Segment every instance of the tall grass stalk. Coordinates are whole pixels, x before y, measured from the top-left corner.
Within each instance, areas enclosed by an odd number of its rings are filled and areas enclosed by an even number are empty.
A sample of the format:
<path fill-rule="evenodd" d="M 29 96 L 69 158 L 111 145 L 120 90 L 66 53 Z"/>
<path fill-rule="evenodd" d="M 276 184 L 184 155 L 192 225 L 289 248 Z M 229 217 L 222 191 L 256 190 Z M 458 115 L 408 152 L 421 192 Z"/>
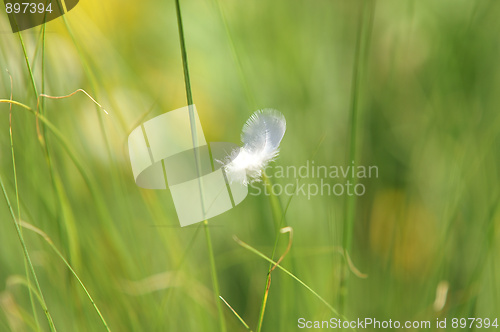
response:
<path fill-rule="evenodd" d="M 94 197 L 99 203 L 99 198 L 101 198 L 97 191 L 92 184 L 90 178 L 82 164 L 76 156 L 76 154 L 74 150 L 71 146 L 68 141 L 57 128 L 57 127 L 48 120 L 44 115 L 38 114 L 35 110 L 28 106 L 24 104 L 17 101 L 13 100 L 0 99 L 0 103 L 8 103 L 19 106 L 26 110 L 27 110 L 40 120 L 61 144 L 76 167 L 80 173 L 86 184 L 93 195 L 99 195 Z"/>
<path fill-rule="evenodd" d="M 51 155 L 49 142 L 46 135 L 44 125 L 38 126 L 38 116 L 37 119 L 37 126 L 39 142 L 42 148 L 49 171 L 52 186 L 57 197 L 57 204 L 58 212 L 63 216 L 62 220 L 66 230 L 67 238 L 63 236 L 60 226 L 59 231 L 62 239 L 69 251 L 70 257 L 78 265 L 80 255 L 79 250 L 78 239 L 74 217 L 71 212 L 63 202 L 67 200 L 67 196 L 64 189 L 58 172 L 55 171 Z M 41 115 L 44 115 L 44 104 L 38 104 L 39 96 L 33 71 L 21 32 L 17 32 L 22 49 L 35 98 L 37 102 L 37 112 L 39 111 Z M 45 84 L 43 76 L 45 75 L 45 30 L 42 30 L 42 64 L 41 68 L 42 74 L 42 94 L 45 89 Z M 42 29 L 45 29 L 45 24 L 42 24 Z"/>
<path fill-rule="evenodd" d="M 175 0 L 179 36 L 184 76 L 187 101 L 189 109 L 190 121 L 193 144 L 193 147 L 197 145 L 198 141 L 196 131 L 196 124 L 194 115 L 193 102 L 190 80 L 186 46 L 180 4 L 179 0 Z M 210 262 L 213 287 L 215 303 L 217 307 L 219 317 L 220 329 L 222 332 L 226 332 L 226 327 L 222 305 L 219 299 L 220 293 L 214 254 L 211 239 L 210 231 L 207 220 L 203 221 Z M 195 156 L 198 178 L 200 179 L 201 171 L 201 163 L 198 149 L 196 149 Z M 199 181 L 202 209 L 204 212 L 204 207 L 203 190 L 201 180 Z"/>
<path fill-rule="evenodd" d="M 82 169 L 77 165 L 77 167 L 84 178 L 91 192 L 97 207 L 97 211 L 100 217 L 100 220 L 104 221 L 107 228 L 110 239 L 115 247 L 117 248 L 117 252 L 125 252 L 127 247 L 118 233 L 112 218 L 104 204 L 104 200 L 100 192 L 96 188 L 95 181 L 91 181 L 90 177 L 86 174 L 82 173 Z M 86 76 L 89 81 L 91 94 L 97 98 L 97 80 L 72 29 L 67 19 L 66 15 L 62 15 L 61 18 L 68 34 L 75 48 L 80 60 Z M 117 169 L 119 168 L 114 157 L 109 139 L 106 131 L 104 125 L 102 112 L 99 110 L 104 108 L 85 92 L 94 102 L 99 123 L 99 128 L 104 141 L 109 162 L 112 169 Z M 121 185 L 121 182 L 117 172 L 110 172 L 110 176 L 112 187 L 115 191 L 115 197 L 123 197 L 122 193 L 124 189 Z M 118 117 L 123 125 L 123 120 L 120 115 L 120 111 L 112 114 Z M 75 163 L 82 164 L 75 158 L 71 158 Z M 135 268 L 131 265 L 127 267 L 131 270 Z M 58 4 L 62 12 L 64 11 L 59 2 Z M 123 262 L 129 262 L 125 260 Z"/>
<path fill-rule="evenodd" d="M 121 242 L 117 242 L 116 234 L 117 234 L 112 222 L 113 219 L 109 216 L 109 212 L 104 205 L 104 200 L 100 191 L 98 190 L 80 159 L 78 159 L 75 151 L 68 141 L 57 128 L 55 125 L 50 122 L 47 118 L 42 115 L 37 113 L 37 111 L 24 104 L 14 100 L 0 99 L 0 103 L 8 103 L 19 106 L 33 114 L 36 118 L 40 120 L 59 142 L 71 160 L 82 177 L 94 201 L 97 212 L 102 221 L 107 221 L 106 227 L 107 225 L 110 229 L 112 238 L 117 245 L 121 245 L 120 249 L 125 250 L 125 245 Z M 63 196 L 62 200 L 67 200 Z"/>
<path fill-rule="evenodd" d="M 29 59 L 24 41 L 22 35 L 19 30 L 17 33 L 22 49 L 32 88 L 36 99 L 38 95 L 35 78 L 33 74 L 33 70 L 30 64 Z M 14 151 L 12 131 L 12 111 L 11 113 L 12 104 L 10 104 L 10 130 L 11 150 L 13 165 L 15 181 L 16 199 L 17 203 L 18 215 L 20 221 L 20 215 L 19 196 Z M 30 287 L 30 292 L 29 294 L 35 321 L 36 326 L 40 331 L 40 327 L 36 311 L 34 308 L 34 304 Z M 48 148 L 46 144 L 42 144 L 42 147 L 45 153 L 46 159 L 49 165 L 49 169 L 52 170 Z M 43 80 L 44 70 L 43 64 L 44 58 L 44 45 L 42 45 L 42 89 L 44 86 Z M 43 44 L 45 41 L 45 29 L 44 31 L 45 24 L 42 24 L 42 36 Z M 27 273 L 27 266 L 28 262 L 25 256 L 25 268 Z M 32 281 L 27 274 L 27 281 L 29 285 Z M 17 23 L 14 17 L 14 23 L 17 28 Z M 44 131 L 41 127 L 42 135 L 44 135 Z M 22 230 L 20 230 L 21 234 L 22 237 Z M 12 99 L 12 93 L 11 95 L 11 101 Z M 11 86 L 12 89 L 12 83 Z"/>
<path fill-rule="evenodd" d="M 91 192 L 97 194 L 97 190 L 94 188 L 90 179 L 84 170 L 83 166 L 78 160 L 74 151 L 64 137 L 54 125 L 41 114 L 39 114 L 28 106 L 12 100 L 0 100 L 0 103 L 8 102 L 15 105 L 20 106 L 34 114 L 54 135 L 62 144 L 65 149 L 86 182 Z M 22 222 L 20 225 L 33 231 L 42 236 L 68 268 L 75 277 L 91 302 L 99 316 L 103 324 L 108 331 L 110 331 L 108 325 L 94 301 L 90 295 L 87 289 L 70 264 L 45 233 L 33 226 Z M 59 201 L 62 206 L 69 205 L 65 197 L 61 196 Z M 59 191 L 57 192 L 61 193 L 62 187 L 60 181 L 56 183 L 56 187 Z M 95 102 L 95 100 L 87 94 L 87 96 Z M 76 231 L 71 233 L 76 236 Z M 97 197 L 93 195 L 93 197 L 100 201 Z M 18 230 L 22 233 L 22 227 Z M 43 298 L 39 289 L 40 297 Z M 39 96 L 44 96 L 43 94 Z"/>
<path fill-rule="evenodd" d="M 241 246 L 246 249 L 267 261 L 275 267 L 279 268 L 281 270 L 291 277 L 304 287 L 323 303 L 329 310 L 337 316 L 347 320 L 345 316 L 340 313 L 322 297 L 304 282 L 292 273 L 285 268 L 281 266 L 279 262 L 276 262 L 258 250 L 249 245 L 235 236 L 234 237 L 235 242 Z"/>
<path fill-rule="evenodd" d="M 98 82 L 85 56 L 79 43 L 78 43 L 74 33 L 65 15 L 62 15 L 62 19 L 67 32 L 75 47 L 85 73 L 89 81 L 91 94 L 97 98 L 98 98 L 98 88 L 97 90 Z M 103 109 L 99 104 L 95 102 L 100 131 L 104 141 L 108 158 L 112 168 L 117 169 L 119 168 L 117 163 L 114 157 L 113 150 L 104 125 L 103 116 L 99 109 L 99 107 Z M 123 191 L 120 179 L 116 172 L 111 172 L 111 178 L 113 186 L 112 186 L 115 191 L 117 197 L 121 197 L 120 193 Z M 117 116 L 123 128 L 124 121 L 120 112 L 113 113 L 113 116 Z M 113 230 L 110 224 L 108 226 L 111 232 Z M 123 248 L 125 244 L 119 243 Z M 115 242 L 120 242 L 116 239 L 114 239 Z"/>
<path fill-rule="evenodd" d="M 183 266 L 187 260 L 188 253 L 190 252 L 193 247 L 198 236 L 198 234 L 201 229 L 202 224 L 199 224 L 196 228 L 196 230 L 188 243 L 185 248 L 183 254 L 175 268 L 176 271 L 180 271 Z M 168 287 L 167 293 L 163 298 L 158 313 L 159 317 L 163 317 L 164 313 L 164 309 L 168 306 L 169 302 L 169 299 L 171 299 L 174 288 L 170 287 L 169 289 Z M 158 331 L 161 328 L 157 327 Z M 162 321 L 159 318 L 158 321 Z"/>
<path fill-rule="evenodd" d="M 284 225 L 286 215 L 291 202 L 294 195 L 290 196 L 286 204 L 284 209 L 282 209 L 278 199 L 272 194 L 273 190 L 268 190 L 271 194 L 270 200 L 273 211 L 273 215 L 275 219 L 276 232 L 271 259 L 274 259 L 276 252 L 280 236 L 280 230 Z M 268 270 L 267 279 L 263 297 L 260 308 L 259 313 L 256 332 L 260 332 L 261 331 L 268 298 L 270 281 L 271 281 L 271 273 L 274 268 L 273 264 L 271 263 Z M 316 148 L 311 156 L 311 159 L 315 157 L 318 151 L 326 136 L 323 134 Z M 270 189 L 272 186 L 269 179 L 265 175 L 263 172 L 263 177 L 264 185 Z M 275 210 L 279 208 L 281 213 L 279 217 L 279 223 L 278 220 L 278 211 Z M 293 193 L 298 188 L 296 188 L 297 184 L 294 188 Z M 298 181 L 301 182 L 302 178 Z"/>
<path fill-rule="evenodd" d="M 98 99 L 97 88 L 98 84 L 97 79 L 90 65 L 85 56 L 81 46 L 78 42 L 65 14 L 61 16 L 67 32 L 76 50 L 86 76 L 89 81 L 91 94 Z M 107 234 L 109 234 L 114 246 L 118 248 L 120 252 L 126 252 L 123 249 L 127 248 L 122 239 L 118 234 L 117 230 L 108 211 L 104 206 L 102 196 L 99 196 L 99 199 L 95 199 L 98 211 L 108 230 Z M 106 131 L 104 126 L 103 115 L 99 108 L 103 109 L 94 99 L 95 107 L 97 114 L 101 134 L 103 138 L 108 160 L 112 169 L 120 169 L 114 157 L 113 151 Z M 110 172 L 110 177 L 113 189 L 116 197 L 124 197 L 120 194 L 125 190 L 121 186 L 121 182 L 117 172 Z M 123 120 L 120 116 L 121 112 L 117 112 L 112 114 L 117 116 L 123 125 Z M 129 266 L 129 270 L 135 267 Z M 92 187 L 94 187 L 92 182 Z"/>
<path fill-rule="evenodd" d="M 282 209 L 278 198 L 274 195 L 272 190 L 270 190 L 271 195 L 269 199 L 271 204 L 271 208 L 273 212 L 273 217 L 275 224 L 275 230 L 276 234 L 272 252 L 271 257 L 273 260 L 276 253 L 279 240 L 280 236 L 280 230 L 283 226 L 285 222 L 285 215 L 291 201 L 292 195 L 290 198 L 287 205 L 285 210 Z M 264 292 L 260 308 L 259 313 L 256 330 L 257 332 L 261 331 L 267 304 L 271 281 L 271 274 L 273 270 L 273 265 L 272 263 L 269 265 Z M 265 186 L 269 189 L 273 186 L 272 185 L 268 177 L 267 178 L 263 172 L 263 181 Z"/>
<path fill-rule="evenodd" d="M 16 200 L 17 216 L 17 220 L 21 220 L 21 216 L 18 181 L 16 162 L 14 148 L 13 132 L 12 111 L 12 104 L 9 104 L 9 133 L 11 153 L 12 162 L 14 179 L 15 195 Z M 27 259 L 24 257 L 25 272 L 26 276 L 26 280 L 28 284 L 29 295 L 31 307 L 35 324 L 37 331 L 40 331 L 40 325 L 37 314 L 33 297 L 33 293 L 31 285 L 31 279 L 29 273 L 29 268 Z M 12 77 L 9 72 L 11 89 L 10 100 L 13 100 L 13 82 Z"/>
<path fill-rule="evenodd" d="M 218 300 L 220 295 L 219 285 L 218 280 L 216 267 L 215 260 L 211 238 L 210 232 L 207 219 L 203 221 L 209 255 L 211 270 L 211 272 L 213 287 L 216 298 L 215 298 L 218 311 L 221 331 L 226 331 L 225 321 L 221 302 Z"/>
<path fill-rule="evenodd" d="M 98 91 L 97 87 L 98 85 L 97 80 L 79 44 L 76 39 L 72 29 L 64 14 L 62 18 L 64 24 L 67 32 L 75 47 L 83 67 L 85 74 L 89 81 L 91 94 L 98 99 Z M 112 168 L 118 169 L 117 163 L 115 160 L 112 148 L 104 125 L 103 116 L 99 109 L 99 107 L 103 109 L 99 104 L 95 102 L 100 131 L 104 141 L 108 158 Z M 111 179 L 118 198 L 122 196 L 119 194 L 124 189 L 120 187 L 121 182 L 116 172 L 111 172 Z M 112 115 L 118 117 L 123 127 L 123 122 L 124 122 L 120 112 L 116 112 Z"/>
<path fill-rule="evenodd" d="M 15 225 L 16 230 L 17 234 L 22 246 L 25 259 L 27 260 L 29 268 L 35 284 L 37 291 L 41 301 L 41 305 L 47 319 L 48 324 L 51 331 L 57 331 L 55 326 L 51 315 L 46 303 L 33 265 L 25 242 L 18 220 L 17 220 L 10 201 L 7 194 L 2 177 L 0 176 L 0 185 L 2 189 L 3 195 L 5 199 L 9 209 L 10 214 Z"/>
<path fill-rule="evenodd" d="M 358 121 L 359 105 L 361 97 L 361 80 L 363 76 L 366 57 L 373 21 L 376 0 L 363 0 L 359 10 L 359 15 L 358 28 L 352 77 L 350 117 L 349 152 L 348 163 L 354 162 L 357 158 L 357 139 Z M 345 215 L 343 231 L 343 245 L 346 253 L 350 252 L 352 245 L 356 202 L 355 195 L 350 195 L 346 197 L 345 206 L 346 215 Z M 345 302 L 347 294 L 348 268 L 347 264 L 343 264 L 343 271 L 341 279 L 340 291 L 339 308 L 343 313 Z M 351 171 L 347 179 L 354 187 L 356 184 L 356 180 Z"/>
<path fill-rule="evenodd" d="M 98 307 L 84 284 L 75 271 L 59 250 L 54 244 L 53 242 L 47 234 L 38 228 L 28 223 L 22 221 L 19 223 L 22 228 L 25 228 L 34 232 L 41 236 L 63 262 L 77 280 L 80 285 L 93 306 L 101 321 L 108 332 L 111 331 L 106 321 Z"/>

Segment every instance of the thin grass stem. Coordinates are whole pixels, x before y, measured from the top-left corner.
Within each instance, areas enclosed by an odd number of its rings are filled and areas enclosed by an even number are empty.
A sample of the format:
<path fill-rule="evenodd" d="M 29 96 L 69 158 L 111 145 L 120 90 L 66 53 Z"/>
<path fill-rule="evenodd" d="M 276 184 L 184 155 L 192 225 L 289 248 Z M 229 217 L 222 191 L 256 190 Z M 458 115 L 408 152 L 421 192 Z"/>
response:
<path fill-rule="evenodd" d="M 309 286 L 296 276 L 292 273 L 283 267 L 277 262 L 268 257 L 258 250 L 254 248 L 246 243 L 242 241 L 237 237 L 233 235 L 233 238 L 237 244 L 269 262 L 269 263 L 278 268 L 284 272 L 295 280 L 313 294 L 317 298 L 333 313 L 337 316 L 343 319 L 348 320 L 345 316 L 341 314 L 331 305 L 322 297 Z"/>
<path fill-rule="evenodd" d="M 33 265 L 23 236 L 21 230 L 18 220 L 17 220 L 10 201 L 7 194 L 2 177 L 0 175 L 0 185 L 2 189 L 3 195 L 5 199 L 9 209 L 13 222 L 14 222 L 17 234 L 22 246 L 25 259 L 26 259 L 37 290 L 41 300 L 41 305 L 46 317 L 51 331 L 57 331 L 55 326 L 51 315 L 44 298 L 37 276 Z"/>
<path fill-rule="evenodd" d="M 97 99 L 97 79 L 92 70 L 81 48 L 65 15 L 62 15 L 62 19 L 68 33 L 75 47 L 90 85 L 90 91 Z M 97 112 L 99 127 L 101 132 L 111 168 L 115 169 L 119 168 L 114 157 L 113 151 L 106 131 L 104 125 L 103 117 L 101 112 Z M 102 195 L 94 196 L 101 193 L 95 189 L 94 184 L 89 182 L 87 183 L 98 208 L 97 210 L 103 221 L 107 221 L 112 220 L 109 215 L 108 211 L 105 207 Z M 126 247 L 121 238 L 117 234 L 116 229 L 114 224 L 110 222 L 106 222 L 106 226 L 113 242 L 115 246 L 119 247 L 122 249 Z M 116 193 L 117 197 L 121 197 L 120 193 L 124 190 L 120 183 L 120 179 L 116 172 L 111 172 L 111 176 L 112 186 Z M 100 104 L 93 100 L 96 105 L 96 111 L 99 111 L 99 108 L 104 109 Z M 115 115 L 123 122 L 119 112 L 115 113 Z M 61 3 L 57 4 L 61 7 Z"/>
<path fill-rule="evenodd" d="M 187 245 L 182 256 L 175 269 L 177 271 L 181 270 L 187 259 L 188 253 L 190 252 L 194 245 L 195 241 L 197 238 L 202 225 L 198 223 L 198 225 L 195 232 L 193 236 Z M 174 288 L 168 288 L 167 293 L 162 300 L 160 307 L 159 314 L 163 317 L 164 313 L 163 312 L 164 308 L 166 308 L 168 304 L 172 294 Z"/>
<path fill-rule="evenodd" d="M 243 319 L 232 307 L 222 296 L 219 296 L 219 297 L 226 305 L 232 312 L 237 318 L 244 326 L 248 331 L 252 332 L 252 331 L 249 326 Z"/>
<path fill-rule="evenodd" d="M 262 328 L 264 316 L 266 308 L 269 291 L 269 287 L 271 279 L 271 273 L 274 268 L 272 263 L 271 265 L 270 263 L 268 271 L 266 284 L 263 297 L 260 308 L 256 331 L 260 332 Z M 295 195 L 291 195 L 281 215 L 280 221 L 277 223 L 276 234 L 271 257 L 273 260 L 274 258 L 279 240 L 280 230 L 283 226 L 285 219 L 286 214 L 291 203 L 291 201 L 294 196 Z M 318 151 L 326 136 L 323 134 L 318 144 L 311 157 L 312 159 L 316 155 Z M 270 185 L 269 181 L 264 172 L 263 179 L 266 185 Z M 297 184 L 292 192 L 295 192 Z M 301 178 L 299 182 L 302 180 Z M 272 193 L 273 191 L 269 191 Z"/>
<path fill-rule="evenodd" d="M 216 267 L 215 263 L 215 259 L 212 245 L 210 232 L 207 219 L 203 221 L 205 233 L 207 244 L 211 269 L 212 280 L 214 292 L 216 297 L 216 303 L 218 311 L 221 331 L 226 331 L 226 327 L 221 303 L 218 300 L 220 293 Z"/>
<path fill-rule="evenodd" d="M 186 95 L 188 105 L 193 105 L 193 99 L 192 95 L 190 79 L 188 62 L 186 44 L 184 35 L 184 31 L 181 11 L 180 4 L 179 0 L 175 0 L 178 29 L 180 43 L 182 63 L 183 65 L 183 69 L 185 85 Z"/>
<path fill-rule="evenodd" d="M 189 70 L 186 45 L 185 41 L 180 4 L 179 0 L 175 0 L 176 11 L 180 44 L 183 67 L 187 103 L 189 108 L 190 124 L 193 143 L 193 147 L 197 146 L 198 140 L 196 130 L 196 124 L 194 115 L 193 100 L 190 81 Z M 210 262 L 213 287 L 215 295 L 215 301 L 217 308 L 219 317 L 220 329 L 222 332 L 226 332 L 226 328 L 222 306 L 218 298 L 220 294 L 216 268 L 214 254 L 211 239 L 210 231 L 208 225 L 208 220 L 203 221 L 204 226 Z M 204 204 L 202 183 L 200 178 L 201 174 L 201 162 L 198 149 L 195 149 L 195 159 L 197 167 L 198 181 L 199 185 L 202 211 L 205 211 Z"/>
<path fill-rule="evenodd" d="M 54 244 L 53 242 L 47 234 L 38 228 L 28 223 L 22 221 L 19 223 L 22 228 L 25 228 L 34 232 L 41 236 L 53 250 L 66 266 L 77 280 L 80 285 L 93 306 L 98 315 L 100 319 L 107 331 L 111 331 L 105 319 L 93 299 L 86 287 L 82 281 L 69 263 L 64 257 Z"/>
<path fill-rule="evenodd" d="M 12 164 L 13 168 L 14 182 L 16 202 L 17 214 L 17 220 L 21 220 L 20 204 L 18 182 L 16 162 L 14 148 L 13 132 L 12 115 L 12 104 L 9 104 L 9 133 L 11 150 Z M 33 318 L 38 332 L 41 328 L 39 323 L 38 316 L 36 310 L 32 292 L 33 287 L 28 287 L 31 308 L 33 313 Z M 26 280 L 29 286 L 31 286 L 31 279 L 29 275 L 29 269 L 27 259 L 24 257 L 25 272 Z M 10 80 L 11 89 L 10 100 L 13 100 L 13 81 L 9 71 L 7 70 Z"/>
<path fill-rule="evenodd" d="M 65 241 L 69 251 L 70 251 L 70 257 L 75 259 L 79 258 L 78 241 L 76 229 L 76 224 L 73 217 L 62 203 L 67 197 L 61 184 L 59 173 L 55 170 L 51 156 L 50 147 L 46 135 L 44 126 L 39 126 L 38 123 L 39 116 L 36 119 L 36 125 L 39 141 L 44 153 L 45 158 L 49 171 L 52 186 L 57 197 L 57 206 L 60 213 L 65 216 L 63 220 L 66 232 L 69 239 Z M 18 32 L 18 36 L 22 47 L 23 53 L 30 78 L 33 91 L 37 100 L 37 112 L 44 114 L 43 104 L 38 106 L 38 99 L 39 97 L 33 70 L 30 64 L 26 47 L 21 32 Z M 45 83 L 43 77 L 45 73 L 45 31 L 43 30 L 42 35 L 42 89 L 45 90 Z M 59 231 L 62 236 L 62 230 L 59 222 L 58 225 Z M 44 29 L 45 24 L 43 24 L 42 29 Z"/>
<path fill-rule="evenodd" d="M 278 217 L 278 212 L 275 210 L 278 208 L 282 209 L 277 198 L 273 195 L 271 195 L 270 198 L 272 208 L 275 221 L 276 233 L 273 249 L 271 256 L 273 260 L 276 253 L 279 240 L 280 229 L 282 228 L 283 223 L 285 219 L 285 213 L 283 212 L 281 213 L 281 217 Z M 268 271 L 264 294 L 260 307 L 256 330 L 257 332 L 261 331 L 267 303 L 271 280 L 271 273 L 273 269 L 273 264 L 270 264 Z M 263 173 L 263 181 L 265 186 L 271 187 L 270 180 Z M 273 191 L 269 191 L 272 193 Z"/>
<path fill-rule="evenodd" d="M 29 111 L 45 124 L 48 129 L 60 143 L 79 172 L 88 188 L 93 199 L 96 205 L 96 209 L 102 220 L 108 221 L 113 220 L 109 216 L 104 204 L 104 200 L 100 192 L 96 188 L 94 184 L 82 163 L 77 157 L 74 150 L 68 141 L 56 127 L 46 118 L 30 107 L 24 104 L 14 100 L 0 99 L 0 103 L 8 103 L 19 106 Z M 110 227 L 111 234 L 115 234 L 113 225 L 110 221 L 107 226 Z"/>

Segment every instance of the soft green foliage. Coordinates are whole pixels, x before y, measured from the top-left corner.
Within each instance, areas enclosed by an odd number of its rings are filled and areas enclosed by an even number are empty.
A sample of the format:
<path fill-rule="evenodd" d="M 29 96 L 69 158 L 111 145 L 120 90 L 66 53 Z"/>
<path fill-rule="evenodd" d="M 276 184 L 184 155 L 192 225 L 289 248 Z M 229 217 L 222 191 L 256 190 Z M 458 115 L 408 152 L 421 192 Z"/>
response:
<path fill-rule="evenodd" d="M 429 320 L 474 317 L 500 319 L 500 249 L 498 245 L 500 220 L 500 65 L 500 1 L 433 0 L 299 1 L 181 1 L 192 94 L 208 141 L 238 142 L 242 124 L 256 108 L 274 107 L 285 115 L 288 127 L 275 166 L 303 166 L 308 160 L 316 165 L 350 166 L 352 155 L 356 165 L 378 166 L 378 177 L 356 179 L 366 187 L 366 193 L 347 204 L 348 195 L 288 196 L 249 195 L 239 206 L 208 221 L 221 294 L 213 293 L 210 260 L 202 224 L 180 229 L 169 191 L 142 190 L 135 185 L 128 158 L 127 139 L 129 132 L 145 120 L 187 104 L 174 1 L 145 1 L 133 6 L 122 1 L 85 0 L 64 17 L 47 24 L 45 36 L 39 27 L 21 33 L 32 74 L 28 69 L 19 35 L 10 33 L 7 16 L 0 13 L 0 100 L 10 100 L 11 89 L 8 68 L 13 80 L 13 99 L 33 110 L 12 104 L 12 143 L 9 134 L 9 102 L 0 102 L 0 173 L 12 211 L 0 195 L 0 331 L 50 331 L 30 265 L 31 261 L 50 316 L 58 331 L 106 331 L 100 312 L 112 331 L 219 331 L 220 325 L 215 299 L 220 295 L 255 332 L 262 316 L 262 331 L 297 331 L 297 319 L 329 320 L 337 310 L 350 319 L 370 317 L 380 320 Z M 362 3 L 375 11 L 358 60 L 355 60 Z M 288 235 L 278 233 L 281 225 L 293 227 L 293 242 L 280 267 L 273 269 L 267 301 L 263 301 L 271 261 L 278 261 L 288 245 Z M 82 93 L 60 100 L 40 99 L 40 117 L 36 123 L 37 94 L 64 96 L 82 87 L 108 110 L 108 116 Z M 227 305 L 220 301 L 228 331 L 248 331 Z M 297 182 L 274 176 L 255 186 L 262 189 Z M 435 309 L 437 285 L 449 284 L 445 305 Z M 356 145 L 350 150 L 352 109 L 356 108 Z M 299 184 L 320 184 L 320 178 L 303 179 Z M 323 179 L 331 184 L 346 182 L 346 178 Z M 345 220 L 352 220 L 352 230 L 344 231 Z M 254 249 L 237 244 L 233 234 Z M 342 253 L 343 241 L 348 241 L 348 256 Z M 15 224 L 23 227 L 20 241 Z M 24 243 L 31 260 L 25 258 Z"/>

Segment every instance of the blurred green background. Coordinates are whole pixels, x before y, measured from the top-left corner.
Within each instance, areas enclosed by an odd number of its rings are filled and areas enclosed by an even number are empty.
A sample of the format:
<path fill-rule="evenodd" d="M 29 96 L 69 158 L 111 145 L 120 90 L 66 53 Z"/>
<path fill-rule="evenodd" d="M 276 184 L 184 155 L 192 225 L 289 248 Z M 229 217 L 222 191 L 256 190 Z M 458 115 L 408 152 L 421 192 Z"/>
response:
<path fill-rule="evenodd" d="M 207 1 L 181 1 L 193 95 L 208 141 L 239 142 L 241 127 L 255 109 L 271 107 L 284 113 L 288 127 L 275 165 L 300 167 L 313 159 L 317 165 L 351 165 L 349 152 L 354 72 L 358 69 L 355 165 L 377 165 L 379 178 L 360 179 L 367 192 L 356 199 L 350 259 L 360 273 L 350 272 L 342 255 L 348 196 L 292 197 L 284 222 L 294 230 L 293 245 L 281 264 L 351 319 L 370 317 L 380 320 L 430 320 L 469 317 L 500 318 L 499 206 L 500 132 L 500 1 L 433 0 L 319 1 Z M 109 111 L 108 117 L 82 94 L 59 100 L 45 99 L 42 112 L 68 142 L 75 159 L 44 125 L 45 146 L 38 140 L 35 116 L 18 106 L 12 106 L 12 128 L 21 220 L 45 232 L 68 260 L 89 291 L 113 331 L 218 331 L 219 325 L 205 237 L 201 225 L 180 228 L 169 191 L 143 190 L 135 185 L 128 158 L 127 136 L 142 121 L 187 105 L 174 1 L 135 2 L 84 0 L 67 15 L 47 24 L 43 49 L 40 26 L 21 33 L 38 92 L 62 97 L 82 87 Z M 233 234 L 270 257 L 276 234 L 276 220 L 290 199 L 284 194 L 274 198 L 249 195 L 241 205 L 209 221 L 221 294 L 255 331 L 270 264 L 232 241 Z M 23 235 L 49 309 L 58 331 L 105 331 L 104 326 L 73 275 L 41 236 L 24 228 Z M 4 197 L 0 201 L 0 331 L 37 331 L 26 280 L 23 251 Z M 297 319 L 326 320 L 336 316 L 309 291 L 278 269 L 274 270 L 262 331 L 297 331 Z M 13 81 L 13 99 L 36 109 L 37 101 L 18 34 L 11 33 L 7 15 L 0 14 L 0 99 L 10 99 L 10 71 Z M 0 173 L 17 216 L 16 189 L 9 130 L 9 104 L 0 104 Z M 229 309 L 223 306 L 228 331 L 246 331 Z M 41 306 L 34 298 L 38 323 L 42 331 L 49 331 Z M 365 27 L 359 62 L 355 62 L 359 25 Z M 287 235 L 280 235 L 276 260 L 287 247 Z M 285 178 L 270 180 L 284 184 L 295 181 Z M 438 287 L 446 298 L 436 300 Z M 345 179 L 327 179 L 331 184 Z"/>

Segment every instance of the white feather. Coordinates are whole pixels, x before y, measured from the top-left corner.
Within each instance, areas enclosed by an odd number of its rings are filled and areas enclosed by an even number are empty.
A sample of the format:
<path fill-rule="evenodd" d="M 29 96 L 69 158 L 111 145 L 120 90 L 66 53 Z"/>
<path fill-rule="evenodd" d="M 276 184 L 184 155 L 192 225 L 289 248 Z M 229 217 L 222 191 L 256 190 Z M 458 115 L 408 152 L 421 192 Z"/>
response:
<path fill-rule="evenodd" d="M 230 182 L 237 181 L 246 185 L 251 182 L 260 180 L 264 168 L 279 155 L 279 146 L 286 130 L 286 121 L 283 115 L 278 111 L 271 109 L 265 109 L 254 112 L 243 127 L 241 137 L 243 145 L 240 149 L 234 150 L 226 162 L 224 169 Z"/>

